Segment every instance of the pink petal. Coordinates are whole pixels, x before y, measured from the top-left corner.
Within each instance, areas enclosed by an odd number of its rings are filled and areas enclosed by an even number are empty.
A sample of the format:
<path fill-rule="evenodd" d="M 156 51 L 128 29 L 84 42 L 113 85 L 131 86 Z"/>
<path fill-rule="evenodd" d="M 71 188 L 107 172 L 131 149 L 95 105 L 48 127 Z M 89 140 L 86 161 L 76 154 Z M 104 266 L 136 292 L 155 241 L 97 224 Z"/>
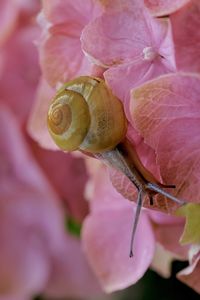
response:
<path fill-rule="evenodd" d="M 118 0 L 112 1 L 114 0 L 98 0 L 102 6 L 104 8 L 105 12 L 114 13 L 112 12 L 120 11 L 124 10 L 131 11 L 137 10 L 143 7 L 143 1 L 139 0 L 133 0 L 135 1 L 129 0 Z"/>
<path fill-rule="evenodd" d="M 51 100 L 55 94 L 55 90 L 49 86 L 45 79 L 41 79 L 38 87 L 37 90 L 36 98 L 31 111 L 27 126 L 27 129 L 29 134 L 40 146 L 44 148 L 53 150 L 57 150 L 58 148 L 54 142 L 53 141 L 48 131 L 47 124 L 47 114 Z"/>
<path fill-rule="evenodd" d="M 200 35 L 197 29 L 200 25 L 200 3 L 198 0 L 194 0 L 171 16 L 172 25 L 176 57 L 177 69 L 182 70 L 196 72 L 200 72 L 200 59 L 198 50 L 200 46 Z"/>
<path fill-rule="evenodd" d="M 154 252 L 154 239 L 151 227 L 149 223 L 148 219 L 145 215 L 141 215 L 139 225 L 137 229 L 136 237 L 134 247 L 134 256 L 131 260 L 129 257 L 130 237 L 133 214 L 133 207 L 124 201 L 120 209 L 119 207 L 111 209 L 103 210 L 93 213 L 85 220 L 82 233 L 83 243 L 84 249 L 89 261 L 103 288 L 107 292 L 114 292 L 112 291 L 123 289 L 138 281 L 144 274 L 152 260 Z"/>
<path fill-rule="evenodd" d="M 79 24 L 82 20 L 84 22 L 82 23 L 87 23 L 91 17 L 95 17 L 100 11 L 101 10 L 100 5 L 94 4 L 94 0 L 87 0 L 83 2 L 82 0 L 75 0 L 77 1 L 69 0 L 43 0 L 42 5 L 43 3 L 43 10 L 45 15 L 48 20 L 54 24 L 69 22 L 74 22 L 75 24 L 75 19 Z"/>
<path fill-rule="evenodd" d="M 75 24 L 69 24 L 65 23 L 65 24 L 53 26 L 50 30 L 50 35 L 43 42 L 40 47 L 40 60 L 42 68 L 43 73 L 45 77 L 51 86 L 55 86 L 59 82 L 63 83 L 76 76 L 83 75 L 89 75 L 91 70 L 91 65 L 81 50 L 80 37 L 82 27 Z"/>
<path fill-rule="evenodd" d="M 26 187 L 29 189 L 35 189 L 40 193 L 46 194 L 43 201 L 45 205 L 49 207 L 47 215 L 49 221 L 51 218 L 51 226 L 57 228 L 62 228 L 62 214 L 59 206 L 57 202 L 58 200 L 53 189 L 50 186 L 46 178 L 37 164 L 28 147 L 21 132 L 19 131 L 19 127 L 16 120 L 10 112 L 5 107 L 1 107 L 0 114 L 0 133 L 1 139 L 4 143 L 1 143 L 1 167 L 0 172 L 1 184 L 0 188 L 2 193 L 10 193 L 10 185 L 12 184 L 16 185 L 20 184 L 20 188 L 23 184 L 26 192 Z M 55 216 L 50 217 L 50 212 Z M 12 140 L 13 147 L 10 146 Z M 39 214 L 37 217 L 39 218 Z"/>
<path fill-rule="evenodd" d="M 83 224 L 82 235 L 83 246 L 87 257 L 90 264 L 105 291 L 110 292 L 127 287 L 141 278 L 148 267 L 154 254 L 154 239 L 152 229 L 146 214 L 141 214 L 136 236 L 134 247 L 134 255 L 133 260 L 129 258 L 131 228 L 132 228 L 134 206 L 132 205 L 119 194 L 118 194 L 109 181 L 108 174 L 105 169 L 100 166 L 93 175 L 93 192 L 90 199 L 91 209 L 91 213 L 86 219 Z"/>
<path fill-rule="evenodd" d="M 144 2 L 147 7 L 154 16 L 165 16 L 174 12 L 179 9 L 190 1 L 191 0 L 144 0 Z"/>
<path fill-rule="evenodd" d="M 40 60 L 43 72 L 45 77 L 52 86 L 54 86 L 59 82 L 64 82 L 76 76 L 90 74 L 92 66 L 84 55 L 81 49 L 80 36 L 83 29 L 86 24 L 101 13 L 101 9 L 99 5 L 92 0 L 88 0 L 83 3 L 83 1 L 78 0 L 78 3 L 74 1 L 68 0 L 64 2 L 59 0 L 55 1 L 43 1 L 45 15 L 50 22 L 52 22 L 52 26 L 49 28 L 49 32 L 45 34 L 42 42 L 40 46 Z"/>
<path fill-rule="evenodd" d="M 8 296 L 3 297 L 5 296 L 1 297 L 0 296 L 0 300 L 31 300 L 31 297 L 23 297 L 16 295 L 14 296 L 10 296 L 6 297 Z"/>
<path fill-rule="evenodd" d="M 198 293 L 200 293 L 200 285 L 199 281 L 200 267 L 200 251 L 193 260 L 193 262 L 186 268 L 177 274 L 177 278 L 189 286 Z"/>
<path fill-rule="evenodd" d="M 171 215 L 165 214 L 164 213 L 150 210 L 149 209 L 148 214 L 152 220 L 154 222 L 159 225 L 171 225 L 182 224 L 180 225 L 184 226 L 184 219 L 182 218 Z"/>
<path fill-rule="evenodd" d="M 17 19 L 19 11 L 18 6 L 15 1 L 10 0 L 12 1 L 1 0 L 0 5 L 0 44 L 2 45 L 7 39 L 14 29 L 17 22 Z"/>
<path fill-rule="evenodd" d="M 154 227 L 154 230 L 156 241 L 160 243 L 164 248 L 165 249 L 175 254 L 179 259 L 183 259 L 185 260 L 187 259 L 188 251 L 188 246 L 181 246 L 179 242 L 181 236 L 183 231 L 184 225 L 185 224 L 172 223 L 170 224 L 160 224 Z"/>
<path fill-rule="evenodd" d="M 160 137 L 158 146 L 157 151 L 157 158 L 160 168 L 163 179 L 167 182 L 174 182 L 176 185 L 178 197 L 185 199 L 189 202 L 200 202 L 200 196 L 199 175 L 200 167 L 199 160 L 200 156 L 198 135 L 199 135 L 200 118 L 196 119 L 194 118 L 189 119 L 184 118 L 171 122 L 167 127 L 163 129 L 162 134 Z"/>
<path fill-rule="evenodd" d="M 87 262 L 84 254 L 81 248 L 80 240 L 67 234 L 63 242 L 63 247 L 61 251 L 56 254 L 53 258 L 53 264 L 50 277 L 45 291 L 45 296 L 55 299 L 68 298 L 85 298 L 97 296 L 97 295 L 103 293 L 96 278 L 89 266 Z"/>
<path fill-rule="evenodd" d="M 54 253 L 55 249 L 60 247 L 63 236 L 63 219 L 58 200 L 31 154 L 21 133 L 16 120 L 9 110 L 1 106 L 0 115 L 0 129 L 1 145 L 0 150 L 1 154 L 0 183 L 1 205 L 0 248 L 0 262 L 1 266 L 0 273 L 0 290 L 7 294 L 31 295 L 39 292 L 43 289 L 49 274 L 50 255 Z"/>
<path fill-rule="evenodd" d="M 139 88 L 133 91 L 132 95 L 131 110 L 134 123 L 139 131 L 144 137 L 146 142 L 156 150 L 158 165 L 160 166 L 161 176 L 165 182 L 175 184 L 177 189 L 177 196 L 188 201 L 199 202 L 198 194 L 200 194 L 198 178 L 199 178 L 198 156 L 199 150 L 198 137 L 199 119 L 199 108 L 200 104 L 199 99 L 199 87 L 200 79 L 197 75 L 175 74 L 164 76 L 145 84 Z M 174 206 L 171 200 L 168 205 Z"/>
<path fill-rule="evenodd" d="M 10 106 L 10 107 L 17 117 L 21 124 L 24 124 L 26 121 L 34 98 L 37 85 L 40 73 L 39 68 L 37 53 L 36 47 L 34 46 L 33 41 L 37 38 L 39 33 L 38 28 L 32 24 L 28 26 L 18 27 L 14 34 L 5 45 L 2 50 L 3 58 L 3 75 L 0 80 L 0 101 L 5 103 Z"/>
<path fill-rule="evenodd" d="M 142 59 L 144 55 L 143 50 L 148 47 L 152 47 L 155 53 L 159 50 L 162 43 L 166 36 L 168 28 L 166 22 L 153 19 L 145 10 L 137 10 L 135 11 L 123 11 L 110 14 L 103 14 L 103 15 L 87 25 L 83 31 L 81 39 L 83 50 L 97 62 L 106 66 L 116 66 L 121 64 L 135 62 Z"/>
<path fill-rule="evenodd" d="M 199 88 L 200 78 L 195 75 L 176 73 L 178 74 L 170 74 L 151 81 L 144 84 L 140 87 L 132 91 L 132 96 L 130 105 L 130 109 L 135 126 L 147 143 L 157 150 L 159 140 L 163 130 L 168 124 L 174 120 L 178 119 L 199 118 L 199 108 L 200 104 L 199 99 Z"/>
<path fill-rule="evenodd" d="M 70 153 L 64 153 L 60 151 L 48 151 L 34 145 L 34 153 L 41 167 L 45 173 L 49 181 L 52 185 L 56 191 L 58 195 L 62 201 L 66 210 L 66 214 L 70 216 L 78 222 L 81 223 L 86 215 L 88 214 L 88 203 L 86 200 L 84 195 L 86 183 L 87 183 L 88 177 L 84 159 L 72 156 Z M 54 172 L 59 168 L 59 172 Z"/>
<path fill-rule="evenodd" d="M 109 68 L 104 74 L 105 79 L 109 86 L 112 90 L 114 94 L 120 98 L 124 103 L 124 107 L 126 115 L 131 123 L 130 108 L 130 90 L 135 87 L 140 85 L 145 82 L 158 76 L 172 71 L 165 66 L 164 65 L 160 58 L 157 58 L 153 63 L 142 60 L 128 64 L 124 64 L 120 66 Z M 123 73 L 123 78 L 122 76 Z"/>
<path fill-rule="evenodd" d="M 44 286 L 48 277 L 49 269 L 49 259 L 47 253 L 47 248 L 45 244 L 46 236 L 46 230 L 36 223 L 40 220 L 36 218 L 36 214 L 40 212 L 41 217 L 43 217 L 42 207 L 41 203 L 44 195 L 39 194 L 36 190 L 24 188 L 22 192 L 22 186 L 17 188 L 10 184 L 10 189 L 14 189 L 12 193 L 6 195 L 1 193 L 1 209 L 0 252 L 0 262 L 1 266 L 0 275 L 0 293 L 8 294 L 29 295 L 39 293 Z M 34 203 L 37 198 L 38 204 Z"/>

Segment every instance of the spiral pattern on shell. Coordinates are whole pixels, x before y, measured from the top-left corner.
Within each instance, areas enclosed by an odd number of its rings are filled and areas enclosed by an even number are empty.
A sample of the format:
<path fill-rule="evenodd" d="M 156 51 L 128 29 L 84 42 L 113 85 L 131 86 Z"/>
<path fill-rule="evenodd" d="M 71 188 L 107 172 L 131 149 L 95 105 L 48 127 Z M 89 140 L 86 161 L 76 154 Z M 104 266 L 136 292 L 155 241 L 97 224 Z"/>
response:
<path fill-rule="evenodd" d="M 49 131 L 56 144 L 65 151 L 83 150 L 89 152 L 96 153 L 112 149 L 125 137 L 126 131 L 126 120 L 122 104 L 112 93 L 108 88 L 103 80 L 87 76 L 82 76 L 64 85 L 58 92 L 54 98 L 49 108 L 47 121 Z"/>

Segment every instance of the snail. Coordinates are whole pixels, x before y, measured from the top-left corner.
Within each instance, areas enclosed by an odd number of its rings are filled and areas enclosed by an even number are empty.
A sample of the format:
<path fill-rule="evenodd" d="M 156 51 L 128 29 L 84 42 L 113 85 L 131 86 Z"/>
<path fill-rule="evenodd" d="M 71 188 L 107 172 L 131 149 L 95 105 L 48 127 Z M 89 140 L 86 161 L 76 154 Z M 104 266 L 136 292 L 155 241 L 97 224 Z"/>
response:
<path fill-rule="evenodd" d="M 165 185 L 160 183 L 143 165 L 133 147 L 126 137 L 127 129 L 127 122 L 122 103 L 111 91 L 103 80 L 98 78 L 87 76 L 82 76 L 63 85 L 61 89 L 57 92 L 50 105 L 47 118 L 47 123 L 49 132 L 58 147 L 64 151 L 72 151 L 79 150 L 92 155 L 104 161 L 109 165 L 120 171 L 129 178 L 130 181 L 134 184 L 138 191 L 136 213 L 131 237 L 130 256 L 133 256 L 133 248 L 134 238 L 138 222 L 143 200 L 145 194 L 147 194 L 150 200 L 150 204 L 153 204 L 153 196 L 157 194 L 163 195 L 181 205 L 185 203 L 183 200 L 178 199 L 170 194 L 163 190 L 163 188 L 175 188 L 175 185 Z"/>

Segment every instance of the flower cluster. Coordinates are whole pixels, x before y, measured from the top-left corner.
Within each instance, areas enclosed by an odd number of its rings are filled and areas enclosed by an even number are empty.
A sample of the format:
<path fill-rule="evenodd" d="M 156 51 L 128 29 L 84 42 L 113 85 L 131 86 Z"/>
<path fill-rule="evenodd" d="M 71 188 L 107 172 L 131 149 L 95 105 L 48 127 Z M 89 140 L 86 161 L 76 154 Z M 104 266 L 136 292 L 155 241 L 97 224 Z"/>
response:
<path fill-rule="evenodd" d="M 52 141 L 47 130 L 46 115 L 52 97 L 60 85 L 80 75 L 90 75 L 103 78 L 112 91 L 122 102 L 128 122 L 127 136 L 145 166 L 160 182 L 176 185 L 174 196 L 195 203 L 200 202 L 199 165 L 199 144 L 198 131 L 200 123 L 200 58 L 199 53 L 200 35 L 197 29 L 200 22 L 200 0 L 83 0 L 43 0 L 41 6 L 39 1 L 11 0 L 1 0 L 0 14 L 0 133 L 1 137 L 0 148 L 0 224 L 0 300 L 30 300 L 34 296 L 41 293 L 52 299 L 67 297 L 88 297 L 123 289 L 137 282 L 150 267 L 165 277 L 170 276 L 170 266 L 174 259 L 189 260 L 189 267 L 178 273 L 176 277 L 200 293 L 200 247 L 198 243 L 181 246 L 179 240 L 184 228 L 184 219 L 170 215 L 177 209 L 177 205 L 161 196 L 157 196 L 152 210 L 147 209 L 149 204 L 145 201 L 135 239 L 133 259 L 129 258 L 130 235 L 135 209 L 134 203 L 130 201 L 136 198 L 135 186 L 122 174 L 115 170 L 108 170 L 99 161 L 81 154 L 62 153 Z"/>

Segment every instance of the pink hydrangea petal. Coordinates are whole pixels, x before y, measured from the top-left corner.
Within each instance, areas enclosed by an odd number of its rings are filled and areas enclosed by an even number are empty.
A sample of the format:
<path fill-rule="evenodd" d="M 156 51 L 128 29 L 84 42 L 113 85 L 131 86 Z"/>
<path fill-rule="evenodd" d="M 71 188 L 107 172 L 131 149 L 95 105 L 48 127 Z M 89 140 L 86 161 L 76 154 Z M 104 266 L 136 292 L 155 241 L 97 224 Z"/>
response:
<path fill-rule="evenodd" d="M 80 22 L 80 20 L 83 20 L 83 24 L 88 22 L 90 18 L 94 17 L 100 13 L 101 11 L 101 6 L 96 3 L 95 4 L 93 0 L 87 0 L 83 2 L 82 0 L 75 0 L 77 1 L 69 0 L 43 0 L 43 10 L 46 17 L 51 23 L 55 24 L 69 22 Z"/>
<path fill-rule="evenodd" d="M 46 193 L 46 195 L 40 205 L 48 206 L 47 212 L 48 218 L 43 221 L 48 223 L 51 218 L 51 226 L 53 233 L 56 228 L 57 234 L 57 243 L 61 237 L 58 233 L 62 227 L 62 214 L 57 197 L 53 189 L 42 172 L 40 167 L 38 166 L 27 145 L 16 121 L 16 120 L 9 110 L 8 111 L 5 107 L 1 107 L 0 114 L 0 133 L 1 139 L 4 143 L 1 143 L 1 167 L 0 172 L 1 184 L 0 188 L 2 193 L 10 193 L 10 185 L 13 184 L 13 188 L 19 184 L 21 188 L 23 184 L 25 188 L 26 186 L 30 189 L 35 189 L 39 193 L 43 193 L 43 197 Z M 41 218 L 39 214 L 37 214 L 37 218 Z M 10 147 L 11 143 L 13 147 Z M 36 199 L 35 202 L 36 205 Z"/>
<path fill-rule="evenodd" d="M 196 72 L 200 72 L 200 59 L 198 50 L 200 45 L 200 35 L 197 29 L 200 25 L 200 3 L 198 0 L 194 0 L 186 6 L 181 9 L 171 16 L 173 35 L 175 48 L 177 68 L 180 70 Z"/>
<path fill-rule="evenodd" d="M 132 91 L 132 96 L 130 104 L 130 109 L 134 125 L 140 133 L 145 139 L 146 142 L 156 150 L 158 146 L 159 140 L 163 129 L 173 120 L 179 119 L 198 118 L 199 116 L 199 87 L 200 79 L 197 75 L 177 73 L 178 74 L 170 74 L 151 81 L 144 84 L 140 87 Z"/>
<path fill-rule="evenodd" d="M 47 114 L 51 100 L 55 94 L 55 90 L 49 86 L 45 79 L 41 79 L 38 87 L 37 90 L 35 101 L 32 107 L 28 121 L 27 128 L 27 130 L 30 136 L 42 147 L 47 149 L 56 150 L 58 149 L 57 145 L 55 144 L 50 135 L 47 128 Z"/>
<path fill-rule="evenodd" d="M 137 229 L 136 237 L 134 247 L 134 256 L 132 260 L 129 257 L 130 237 L 132 220 L 133 214 L 132 213 L 133 207 L 127 203 L 124 202 L 121 207 L 101 211 L 92 213 L 89 217 L 87 217 L 84 223 L 82 234 L 84 250 L 93 269 L 101 283 L 103 289 L 107 292 L 112 292 L 116 290 L 122 289 L 134 283 L 139 280 L 147 269 L 152 259 L 154 252 L 154 239 L 150 223 L 145 215 L 141 215 L 139 225 Z"/>
<path fill-rule="evenodd" d="M 2 49 L 3 59 L 3 75 L 0 79 L 1 102 L 5 102 L 12 110 L 16 115 L 20 123 L 24 124 L 27 119 L 34 98 L 37 85 L 40 73 L 36 48 L 32 42 L 38 37 L 39 31 L 37 26 L 33 25 L 28 26 L 23 26 L 18 28 L 13 35 Z"/>
<path fill-rule="evenodd" d="M 92 296 L 96 296 L 103 293 L 100 287 L 96 277 L 89 266 L 84 254 L 81 248 L 81 244 L 79 239 L 70 235 L 66 235 L 63 241 L 63 247 L 53 258 L 53 264 L 50 277 L 44 294 L 48 297 L 55 299 L 59 299 L 69 297 L 81 298 L 82 297 L 87 298 Z"/>
<path fill-rule="evenodd" d="M 170 14 L 174 12 L 179 9 L 190 1 L 192 0 L 144 0 L 144 3 L 146 6 L 154 16 L 165 16 Z"/>
<path fill-rule="evenodd" d="M 200 251 L 193 260 L 193 261 L 188 267 L 181 271 L 177 274 L 177 278 L 181 281 L 189 286 L 198 293 L 200 293 L 199 272 L 200 274 Z"/>
<path fill-rule="evenodd" d="M 184 225 L 184 219 L 171 215 L 164 214 L 164 213 L 150 210 L 149 209 L 148 214 L 154 223 L 164 225 L 180 224 Z"/>
<path fill-rule="evenodd" d="M 160 166 L 161 176 L 165 182 L 176 185 L 176 192 L 177 196 L 188 201 L 198 202 L 199 189 L 198 176 L 199 169 L 195 159 L 198 157 L 198 139 L 199 117 L 199 87 L 200 79 L 198 76 L 189 74 L 172 74 L 164 76 L 145 84 L 133 92 L 133 96 L 131 104 L 132 115 L 134 120 L 135 125 L 139 131 L 144 137 L 146 142 L 152 146 L 156 151 L 158 165 Z M 173 209 L 174 205 L 170 200 L 169 204 Z M 196 166 L 192 170 L 191 166 Z"/>
<path fill-rule="evenodd" d="M 33 190 L 23 188 L 23 192 L 21 192 L 15 188 L 12 193 L 6 195 L 1 193 L 1 208 L 0 253 L 0 261 L 1 265 L 0 276 L 0 293 L 9 294 L 29 295 L 39 293 L 44 286 L 48 278 L 49 268 L 49 259 L 47 253 L 47 249 L 45 245 L 45 231 L 42 227 L 37 225 L 37 220 L 32 219 L 31 215 L 35 217 L 34 212 L 30 212 L 29 209 L 33 209 L 35 205 L 32 205 L 36 198 L 41 202 L 43 195 L 40 195 Z M 29 213 L 29 220 L 22 214 Z M 40 204 L 36 209 L 38 212 L 41 208 Z M 9 187 L 13 189 L 13 185 Z M 22 212 L 18 212 L 20 208 Z"/>
<path fill-rule="evenodd" d="M 173 253 L 179 257 L 179 259 L 185 259 L 186 261 L 188 254 L 188 246 L 181 246 L 179 242 L 179 240 L 182 234 L 184 226 L 184 224 L 177 224 L 174 223 L 170 224 L 160 224 L 154 227 L 154 230 L 156 241 L 160 243 L 164 248 L 165 249 Z"/>
<path fill-rule="evenodd" d="M 93 192 L 90 199 L 91 213 L 86 219 L 83 224 L 82 235 L 83 246 L 89 262 L 92 268 L 100 281 L 103 288 L 106 292 L 110 292 L 127 287 L 137 281 L 144 274 L 150 263 L 154 253 L 154 239 L 151 225 L 146 214 L 141 214 L 136 236 L 134 247 L 134 255 L 133 260 L 129 258 L 131 228 L 132 228 L 134 206 L 126 200 L 114 189 L 109 181 L 108 175 L 105 168 L 98 166 L 92 178 L 93 182 Z"/>
<path fill-rule="evenodd" d="M 143 58 L 143 50 L 147 47 L 151 47 L 156 53 L 160 48 L 163 41 L 168 34 L 168 25 L 166 21 L 161 21 L 153 19 L 145 10 L 137 10 L 135 11 L 123 11 L 110 14 L 104 14 L 92 22 L 90 22 L 84 29 L 81 38 L 83 50 L 96 61 L 98 61 L 105 66 L 116 66 L 125 63 L 130 63 L 139 60 Z M 171 45 L 172 41 L 170 41 Z"/>
<path fill-rule="evenodd" d="M 0 300 L 31 300 L 31 297 L 26 297 L 28 296 L 22 297 L 18 295 L 13 295 L 15 296 L 12 295 L 10 296 L 2 296 L 1 295 Z"/>
<path fill-rule="evenodd" d="M 0 3 L 0 44 L 2 45 L 7 39 L 14 29 L 17 22 L 18 12 L 19 14 L 18 6 L 15 1 L 10 1 L 2 0 Z"/>
<path fill-rule="evenodd" d="M 88 203 L 85 198 L 84 194 L 85 188 L 88 178 L 88 174 L 85 165 L 84 159 L 80 157 L 75 157 L 69 153 L 64 153 L 60 151 L 48 151 L 37 146 L 33 144 L 34 153 L 41 167 L 44 171 L 48 179 L 51 184 L 55 189 L 66 209 L 66 213 L 78 222 L 81 223 L 88 212 Z M 59 172 L 55 171 L 59 169 Z"/>
<path fill-rule="evenodd" d="M 102 6 L 105 12 L 107 12 L 111 13 L 120 11 L 124 10 L 131 11 L 135 11 L 144 7 L 143 1 L 139 0 L 133 0 L 135 1 L 129 0 L 114 0 L 116 1 L 110 0 L 98 0 L 99 2 Z"/>
<path fill-rule="evenodd" d="M 200 156 L 198 135 L 199 135 L 200 118 L 188 119 L 183 118 L 178 120 L 174 121 L 163 130 L 159 140 L 157 151 L 157 158 L 160 168 L 163 179 L 167 182 L 172 182 L 176 184 L 177 191 L 178 197 L 182 198 L 189 202 L 200 202 L 200 197 L 199 174 L 200 167 L 199 162 Z"/>
<path fill-rule="evenodd" d="M 83 3 L 81 0 L 76 1 L 68 0 L 64 2 L 59 0 L 60 1 L 44 1 L 43 4 L 45 16 L 52 24 L 49 29 L 48 33 L 44 33 L 40 47 L 40 60 L 43 72 L 50 85 L 54 86 L 59 82 L 64 82 L 76 76 L 81 75 L 90 74 L 92 66 L 82 52 L 80 42 L 80 36 L 83 29 L 86 24 L 101 13 L 101 7 L 96 1 L 88 0 Z"/>
<path fill-rule="evenodd" d="M 90 73 L 91 69 L 91 65 L 81 50 L 80 39 L 80 34 L 82 29 L 81 25 L 77 26 L 77 23 L 73 24 L 64 23 L 66 24 L 56 25 L 51 28 L 49 36 L 43 42 L 40 46 L 40 60 L 42 68 L 43 73 L 45 77 L 48 81 L 51 86 L 55 86 L 59 82 L 65 82 L 74 77 L 80 75 L 85 75 Z"/>
<path fill-rule="evenodd" d="M 105 79 L 109 86 L 112 90 L 114 94 L 120 98 L 123 102 L 126 115 L 131 123 L 130 108 L 130 90 L 135 87 L 140 85 L 143 83 L 160 75 L 172 71 L 163 65 L 162 58 L 161 60 L 159 56 L 158 59 L 152 63 L 153 62 L 148 62 L 144 60 L 139 60 L 136 62 L 128 64 L 124 64 L 115 68 L 111 68 L 107 70 L 104 74 Z M 121 77 L 123 73 L 123 78 Z"/>
<path fill-rule="evenodd" d="M 91 177 L 89 184 L 92 191 L 89 196 L 90 206 L 91 211 L 93 212 L 97 212 L 101 210 L 105 210 L 115 208 L 122 205 L 124 201 L 128 201 L 122 198 L 117 191 L 113 188 L 112 187 L 109 177 L 109 173 L 106 167 L 102 164 L 98 164 L 92 174 Z M 89 164 L 93 164 L 93 160 L 90 160 Z"/>
<path fill-rule="evenodd" d="M 29 151 L 15 118 L 9 110 L 1 106 L 0 115 L 0 129 L 1 143 L 0 150 L 1 154 L 0 181 L 0 189 L 1 199 L 0 203 L 1 209 L 0 243 L 1 247 L 0 254 L 1 267 L 0 272 L 0 290 L 8 294 L 32 295 L 41 291 L 45 284 L 49 273 L 50 255 L 54 253 L 55 249 L 60 248 L 63 237 L 63 217 L 59 203 L 55 194 Z"/>

